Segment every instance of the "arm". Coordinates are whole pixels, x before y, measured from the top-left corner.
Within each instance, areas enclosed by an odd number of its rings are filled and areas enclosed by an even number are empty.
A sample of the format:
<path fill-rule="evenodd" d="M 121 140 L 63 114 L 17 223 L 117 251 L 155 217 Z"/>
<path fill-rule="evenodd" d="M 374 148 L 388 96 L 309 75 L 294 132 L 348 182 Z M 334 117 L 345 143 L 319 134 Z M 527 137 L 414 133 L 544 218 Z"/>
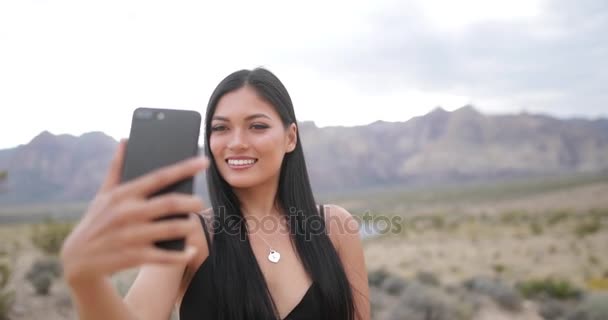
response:
<path fill-rule="evenodd" d="M 76 309 L 80 319 L 93 320 L 112 319 L 139 320 L 144 318 L 137 317 L 123 301 L 111 283 L 109 279 L 105 278 L 101 278 L 96 281 L 91 281 L 82 286 L 74 285 L 71 286 L 71 292 Z"/>
<path fill-rule="evenodd" d="M 120 296 L 108 278 L 101 278 L 89 281 L 85 284 L 72 284 L 72 293 L 80 319 L 92 320 L 103 319 L 115 319 L 136 320 L 151 319 L 168 320 L 177 297 L 184 268 L 179 266 L 143 265 L 140 270 L 135 281 L 124 299 Z"/>
<path fill-rule="evenodd" d="M 209 245 L 202 231 L 199 227 L 187 240 L 188 244 L 196 248 L 198 252 L 186 266 L 164 265 L 144 265 L 140 270 L 135 280 L 124 299 L 125 303 L 133 310 L 137 312 L 139 319 L 160 319 L 165 320 L 170 318 L 173 307 L 179 308 L 184 294 L 197 268 L 209 255 Z M 207 220 L 212 214 L 211 209 L 208 209 L 201 213 Z"/>
<path fill-rule="evenodd" d="M 136 312 L 140 319 L 153 319 L 164 320 L 169 319 L 172 311 L 177 302 L 181 297 L 181 292 L 184 269 L 175 266 L 145 265 L 139 272 L 136 279 L 124 299 L 126 305 Z"/>
<path fill-rule="evenodd" d="M 371 310 L 369 296 L 369 289 L 367 271 L 361 242 L 359 232 L 359 227 L 358 223 L 346 209 L 336 205 L 326 205 L 326 217 L 329 221 L 328 229 L 330 237 L 335 246 L 343 265 L 352 289 L 356 315 L 354 316 L 358 320 L 368 320 L 371 316 Z"/>
<path fill-rule="evenodd" d="M 154 240 L 185 238 L 188 244 L 192 234 L 199 234 L 200 222 L 191 215 L 186 219 L 170 219 L 166 221 L 149 223 L 171 212 L 199 212 L 203 206 L 202 201 L 197 196 L 175 193 L 148 198 L 148 194 L 191 176 L 207 167 L 208 161 L 203 158 L 192 158 L 158 170 L 128 182 L 120 183 L 126 143 L 122 140 L 110 165 L 109 171 L 97 194 L 81 219 L 63 243 L 60 254 L 64 277 L 71 290 L 79 318 L 86 320 L 108 319 L 129 320 L 166 319 L 171 312 L 185 268 L 196 253 L 196 247 L 188 245 L 184 251 L 163 250 L 151 245 Z M 139 266 L 143 266 L 124 302 L 110 282 L 110 276 L 120 271 Z"/>

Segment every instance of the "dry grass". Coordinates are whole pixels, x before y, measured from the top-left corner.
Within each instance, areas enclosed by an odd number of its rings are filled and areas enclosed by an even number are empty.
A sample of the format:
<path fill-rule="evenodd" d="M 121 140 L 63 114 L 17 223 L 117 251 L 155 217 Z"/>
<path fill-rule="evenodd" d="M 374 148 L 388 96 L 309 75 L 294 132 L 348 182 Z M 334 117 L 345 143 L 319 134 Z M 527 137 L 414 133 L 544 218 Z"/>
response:
<path fill-rule="evenodd" d="M 412 277 L 422 270 L 438 275 L 442 284 L 459 283 L 468 278 L 479 276 L 499 276 L 509 282 L 552 277 L 568 280 L 582 288 L 605 291 L 608 268 L 605 245 L 608 241 L 608 196 L 608 182 L 594 182 L 584 185 L 578 185 L 525 195 L 511 196 L 488 200 L 478 199 L 427 203 L 407 204 L 394 199 L 391 212 L 399 214 L 405 221 L 401 233 L 368 238 L 363 242 L 368 270 L 381 268 L 406 277 Z M 76 319 L 66 285 L 60 280 L 53 283 L 50 296 L 38 296 L 24 277 L 34 261 L 44 255 L 31 241 L 30 232 L 33 227 L 29 224 L 0 224 L 0 258 L 11 262 L 15 271 L 8 284 L 17 293 L 10 319 L 46 319 L 51 320 Z M 505 313 L 489 302 L 484 304 L 474 319 L 538 319 L 534 303 L 527 301 L 523 311 L 518 314 Z M 138 270 L 128 270 L 113 277 L 118 290 L 124 295 Z M 395 303 L 388 300 L 383 305 Z"/>

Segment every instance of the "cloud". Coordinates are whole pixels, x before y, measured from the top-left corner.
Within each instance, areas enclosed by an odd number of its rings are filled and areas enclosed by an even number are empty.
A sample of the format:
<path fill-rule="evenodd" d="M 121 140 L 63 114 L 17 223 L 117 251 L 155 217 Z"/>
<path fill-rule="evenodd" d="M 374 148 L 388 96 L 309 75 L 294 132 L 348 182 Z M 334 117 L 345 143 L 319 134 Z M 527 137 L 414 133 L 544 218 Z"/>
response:
<path fill-rule="evenodd" d="M 516 0 L 490 3 L 484 0 L 461 0 L 457 2 L 436 0 L 323 1 L 289 2 L 275 0 L 259 2 L 243 1 L 209 2 L 192 1 L 168 2 L 111 0 L 93 3 L 78 1 L 0 1 L 0 105 L 3 111 L 10 110 L 10 116 L 0 117 L 0 127 L 11 127 L 11 135 L 0 136 L 0 148 L 24 143 L 42 131 L 78 134 L 93 130 L 102 130 L 117 138 L 127 135 L 131 110 L 137 107 L 166 107 L 202 110 L 212 90 L 219 80 L 236 69 L 266 66 L 280 77 L 292 95 L 299 120 L 313 120 L 322 125 L 357 125 L 379 120 L 402 121 L 427 112 L 439 104 L 449 110 L 473 102 L 483 111 L 517 112 L 522 109 L 560 115 L 606 115 L 608 72 L 608 46 L 604 30 L 608 30 L 608 3 L 601 0 L 566 1 Z"/>
<path fill-rule="evenodd" d="M 471 97 L 482 108 L 499 111 L 517 111 L 523 109 L 547 112 L 560 115 L 607 115 L 608 99 L 605 86 L 608 81 L 608 41 L 604 31 L 608 29 L 608 2 L 600 0 L 570 1 L 542 2 L 538 15 L 518 17 L 510 19 L 479 20 L 465 26 L 451 30 L 435 26 L 418 2 L 388 3 L 380 10 L 376 10 L 366 18 L 366 30 L 326 48 L 315 48 L 295 56 L 294 60 L 307 60 L 328 75 L 348 79 L 358 90 L 383 93 L 416 89 Z"/>

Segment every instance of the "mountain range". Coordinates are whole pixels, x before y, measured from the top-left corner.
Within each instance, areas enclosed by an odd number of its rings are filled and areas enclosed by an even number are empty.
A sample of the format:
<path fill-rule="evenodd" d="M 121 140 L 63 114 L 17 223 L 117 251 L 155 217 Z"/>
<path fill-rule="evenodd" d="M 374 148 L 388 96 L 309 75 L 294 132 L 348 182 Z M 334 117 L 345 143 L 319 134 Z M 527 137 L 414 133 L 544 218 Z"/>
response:
<path fill-rule="evenodd" d="M 485 115 L 469 105 L 451 112 L 438 107 L 427 114 L 402 122 L 377 121 L 364 126 L 344 127 L 340 126 L 320 127 L 309 121 L 299 123 L 300 136 L 306 158 L 308 170 L 315 192 L 344 192 L 389 186 L 409 186 L 421 184 L 465 183 L 469 181 L 483 181 L 524 177 L 594 172 L 608 169 L 608 119 L 560 119 L 545 115 L 524 113 L 500 115 Z M 76 201 L 86 201 L 92 197 L 105 174 L 117 141 L 102 132 L 91 132 L 79 136 L 57 135 L 44 131 L 27 143 L 14 148 L 0 150 L 0 171 L 8 170 L 8 177 L 0 197 L 0 205 Z M 199 194 L 206 195 L 204 183 L 199 177 L 197 184 Z"/>

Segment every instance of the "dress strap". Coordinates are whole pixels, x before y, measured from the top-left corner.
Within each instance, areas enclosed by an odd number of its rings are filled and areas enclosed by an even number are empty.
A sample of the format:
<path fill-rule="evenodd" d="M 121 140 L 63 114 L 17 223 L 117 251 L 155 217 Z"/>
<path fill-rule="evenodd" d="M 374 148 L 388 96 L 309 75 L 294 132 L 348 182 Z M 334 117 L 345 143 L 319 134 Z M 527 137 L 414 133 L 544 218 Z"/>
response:
<path fill-rule="evenodd" d="M 325 219 L 324 204 L 320 204 L 319 206 L 319 210 L 320 214 L 324 221 Z"/>

